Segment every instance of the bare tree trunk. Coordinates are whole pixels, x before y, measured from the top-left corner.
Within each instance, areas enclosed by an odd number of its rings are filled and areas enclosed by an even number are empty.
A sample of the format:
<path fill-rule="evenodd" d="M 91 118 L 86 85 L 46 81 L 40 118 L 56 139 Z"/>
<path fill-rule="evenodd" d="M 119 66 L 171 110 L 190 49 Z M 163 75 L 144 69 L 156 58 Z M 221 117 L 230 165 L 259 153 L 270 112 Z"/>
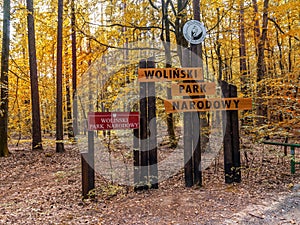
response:
<path fill-rule="evenodd" d="M 258 94 L 257 109 L 256 109 L 258 117 L 258 124 L 263 124 L 264 122 L 264 118 L 267 112 L 266 111 L 266 107 L 263 106 L 263 92 L 264 86 L 262 85 L 260 81 L 262 81 L 265 76 L 266 68 L 264 57 L 265 55 L 264 56 L 265 45 L 267 37 L 268 19 L 268 6 L 269 0 L 264 0 L 263 17 L 262 30 L 257 47 L 257 82 L 260 82 L 258 85 Z M 252 0 L 255 1 L 257 0 Z"/>
<path fill-rule="evenodd" d="M 3 9 L 3 29 L 2 44 L 1 67 L 1 72 L 0 89 L 1 89 L 0 108 L 0 157 L 6 156 L 9 154 L 8 147 L 8 81 L 9 61 L 9 57 L 10 35 L 10 0 L 4 0 Z"/>
<path fill-rule="evenodd" d="M 224 80 L 222 72 L 223 71 L 223 67 L 222 66 L 223 62 L 221 52 L 221 43 L 219 42 L 220 36 L 220 23 L 218 24 L 217 33 L 216 48 L 216 52 L 218 60 L 218 79 L 220 82 L 223 78 Z M 220 12 L 218 7 L 217 9 L 217 13 L 218 21 L 220 21 Z"/>
<path fill-rule="evenodd" d="M 62 96 L 62 51 L 63 39 L 62 35 L 63 23 L 63 0 L 58 0 L 58 20 L 57 41 L 57 69 L 56 67 L 57 73 L 57 81 L 56 79 L 57 86 L 56 95 L 57 93 L 56 100 L 56 152 L 64 152 L 63 133 L 63 117 Z"/>
<path fill-rule="evenodd" d="M 268 4 L 269 0 L 265 0 L 264 3 L 263 22 L 262 27 L 262 31 L 258 44 L 258 51 L 257 70 L 257 81 L 261 81 L 264 78 L 266 69 L 264 57 L 264 49 L 267 37 L 268 16 Z"/>
<path fill-rule="evenodd" d="M 68 43 L 66 39 L 65 45 L 66 43 L 65 56 L 65 79 L 66 97 L 66 109 L 67 113 L 66 118 L 67 127 L 68 137 L 70 139 L 74 138 L 74 134 L 72 124 L 72 113 L 71 100 L 70 81 L 69 67 L 68 56 L 68 49 L 67 47 Z"/>
<path fill-rule="evenodd" d="M 258 43 L 260 36 L 260 32 L 258 16 L 258 9 L 257 0 L 252 0 L 253 7 L 254 11 L 254 38 L 256 49 L 256 55 L 258 55 Z"/>
<path fill-rule="evenodd" d="M 72 88 L 73 94 L 72 92 L 73 98 L 73 130 L 75 137 L 78 133 L 78 116 L 77 118 L 78 110 L 78 104 L 76 92 L 77 88 L 77 64 L 76 45 L 76 24 L 75 9 L 75 5 L 74 1 L 76 0 L 71 0 L 71 20 L 72 32 L 71 36 L 72 40 Z"/>
<path fill-rule="evenodd" d="M 164 39 L 164 35 L 162 30 L 161 38 L 164 43 L 165 53 L 166 63 L 166 67 L 168 68 L 172 67 L 171 57 L 170 42 L 170 24 L 168 16 L 168 11 L 169 1 L 165 2 L 164 0 L 162 2 L 162 8 L 163 14 L 162 25 L 164 29 L 165 27 L 165 37 Z M 173 114 L 169 113 L 167 116 L 167 128 L 169 136 L 170 144 L 170 148 L 175 148 L 177 145 L 177 143 L 174 128 Z M 168 88 L 167 91 L 167 98 L 170 99 L 172 98 L 170 88 Z"/>
<path fill-rule="evenodd" d="M 28 12 L 29 12 L 27 16 L 28 28 L 28 40 L 29 58 L 30 70 L 31 92 L 32 115 L 32 149 L 42 149 L 41 127 L 40 118 L 40 103 L 39 98 L 38 81 L 37 68 L 36 53 L 35 32 L 34 21 L 33 12 L 34 14 L 33 7 L 33 0 L 27 0 L 27 8 Z"/>
<path fill-rule="evenodd" d="M 240 66 L 240 70 L 242 86 L 242 92 L 244 96 L 249 96 L 248 79 L 247 75 L 248 76 L 246 56 L 246 50 L 245 31 L 244 12 L 244 0 L 241 0 L 240 3 L 240 9 L 239 20 L 240 24 L 239 35 L 239 42 L 240 44 L 239 48 Z"/>
<path fill-rule="evenodd" d="M 205 149 L 208 142 L 209 141 L 208 136 L 205 132 L 205 130 L 208 126 L 207 116 L 207 112 L 192 112 L 193 146 L 193 159 L 194 185 L 201 186 L 202 184 L 202 179 L 201 158 L 201 154 Z M 202 43 L 195 45 L 191 44 L 192 57 L 191 58 L 191 67 L 201 67 L 203 71 Z M 194 20 L 200 21 L 200 0 L 193 0 L 193 14 Z M 198 98 L 202 96 L 194 96 Z"/>
<path fill-rule="evenodd" d="M 68 45 L 70 40 L 69 38 L 64 38 L 65 42 L 64 57 L 65 57 L 64 62 L 64 68 L 65 80 L 66 100 L 66 118 L 65 118 L 67 126 L 67 132 L 69 140 L 74 138 L 74 135 L 72 123 L 72 112 L 71 99 L 70 80 L 70 66 L 69 53 L 68 49 L 69 49 Z M 65 13 L 67 16 L 68 12 L 69 8 L 68 9 L 69 1 L 69 0 L 66 1 Z"/>

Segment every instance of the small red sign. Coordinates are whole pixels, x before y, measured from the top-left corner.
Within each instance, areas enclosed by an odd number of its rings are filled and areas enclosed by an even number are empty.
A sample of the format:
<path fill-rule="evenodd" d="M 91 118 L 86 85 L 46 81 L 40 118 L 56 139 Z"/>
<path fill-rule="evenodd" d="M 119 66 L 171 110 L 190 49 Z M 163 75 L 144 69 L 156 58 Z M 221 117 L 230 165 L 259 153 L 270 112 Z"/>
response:
<path fill-rule="evenodd" d="M 88 129 L 92 131 L 93 130 L 111 130 L 130 129 L 135 129 L 139 128 L 139 112 L 89 112 L 88 115 Z"/>

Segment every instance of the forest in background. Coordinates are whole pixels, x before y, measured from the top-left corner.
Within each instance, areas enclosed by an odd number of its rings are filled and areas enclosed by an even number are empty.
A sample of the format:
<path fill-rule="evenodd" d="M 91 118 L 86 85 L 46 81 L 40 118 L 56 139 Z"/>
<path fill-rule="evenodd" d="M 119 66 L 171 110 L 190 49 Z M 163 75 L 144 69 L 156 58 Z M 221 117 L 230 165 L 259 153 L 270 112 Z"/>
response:
<path fill-rule="evenodd" d="M 117 1 L 87 1 L 83 0 L 35 1 L 33 5 L 34 13 L 31 13 L 25 1 L 11 2 L 10 17 L 10 40 L 8 84 L 1 79 L 1 107 L 7 101 L 3 94 L 8 89 L 8 107 L 6 112 L 1 108 L 1 119 L 7 112 L 8 118 L 8 137 L 11 139 L 32 138 L 32 101 L 36 97 L 31 95 L 30 56 L 28 46 L 28 14 L 34 17 L 37 76 L 38 76 L 40 116 L 41 130 L 43 134 L 55 135 L 56 131 L 57 85 L 58 49 L 61 55 L 63 125 L 65 130 L 72 127 L 72 115 L 73 95 L 76 91 L 76 83 L 80 84 L 93 62 L 97 61 L 108 67 L 107 56 L 111 54 L 114 59 L 113 51 L 126 49 L 131 43 L 143 44 L 145 40 L 153 43 L 160 42 L 185 45 L 182 36 L 182 25 L 188 20 L 193 18 L 193 1 L 178 0 L 174 1 Z M 299 120 L 300 102 L 299 97 L 300 63 L 300 16 L 299 12 L 300 2 L 296 0 L 284 1 L 255 1 L 236 0 L 220 1 L 202 1 L 200 3 L 200 18 L 207 30 L 207 36 L 202 45 L 202 53 L 207 79 L 214 81 L 225 80 L 239 87 L 240 96 L 253 97 L 254 109 L 242 114 L 243 126 L 244 131 L 253 135 L 256 140 L 269 136 L 294 137 L 299 135 L 300 124 Z M 118 94 L 117 90 L 124 86 L 124 82 L 135 82 L 138 59 L 134 58 L 135 54 L 130 54 L 125 57 L 127 64 L 113 73 L 103 86 L 99 86 L 99 103 L 106 102 L 105 110 L 109 110 L 109 102 Z M 58 6 L 63 2 L 61 38 L 61 44 L 58 40 Z M 165 65 L 178 65 L 181 61 L 171 58 L 166 54 Z M 1 40 L 5 37 L 1 31 Z M 76 48 L 72 41 L 76 40 Z M 100 107 L 100 111 L 105 109 Z"/>

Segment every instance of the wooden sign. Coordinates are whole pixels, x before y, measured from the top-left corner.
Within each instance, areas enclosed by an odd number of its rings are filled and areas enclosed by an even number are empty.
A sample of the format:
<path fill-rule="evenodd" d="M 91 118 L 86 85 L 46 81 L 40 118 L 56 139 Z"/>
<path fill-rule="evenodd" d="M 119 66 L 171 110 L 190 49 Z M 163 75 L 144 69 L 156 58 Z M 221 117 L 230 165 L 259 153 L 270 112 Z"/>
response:
<path fill-rule="evenodd" d="M 172 84 L 171 90 L 172 96 L 187 96 L 206 95 L 210 95 L 215 94 L 216 90 L 216 85 L 215 83 L 211 83 L 199 82 L 197 83 L 188 83 Z"/>
<path fill-rule="evenodd" d="M 88 128 L 90 131 L 97 130 L 110 130 L 129 129 L 135 129 L 139 128 L 139 112 L 89 112 L 88 115 Z"/>
<path fill-rule="evenodd" d="M 205 98 L 201 99 L 191 99 L 165 100 L 164 102 L 165 108 L 167 113 L 178 112 L 187 112 L 200 111 L 221 110 L 241 110 L 252 109 L 252 99 L 250 98 L 211 98 L 206 99 Z"/>
<path fill-rule="evenodd" d="M 138 71 L 138 80 L 141 82 L 158 82 L 165 81 L 182 80 L 186 80 L 193 81 L 202 80 L 204 79 L 203 75 L 202 68 L 199 68 L 195 67 L 193 68 L 139 68 Z"/>

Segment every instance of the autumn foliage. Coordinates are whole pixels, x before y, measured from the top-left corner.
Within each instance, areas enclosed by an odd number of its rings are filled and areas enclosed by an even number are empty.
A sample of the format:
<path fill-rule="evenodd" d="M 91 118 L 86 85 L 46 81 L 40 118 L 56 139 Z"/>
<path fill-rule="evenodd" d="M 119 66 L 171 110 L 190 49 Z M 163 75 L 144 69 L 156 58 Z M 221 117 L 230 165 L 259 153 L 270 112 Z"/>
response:
<path fill-rule="evenodd" d="M 262 138 L 269 135 L 274 135 L 294 137 L 299 134 L 300 124 L 299 120 L 300 110 L 299 90 L 300 72 L 300 56 L 299 1 L 232 1 L 212 1 L 202 0 L 200 4 L 201 20 L 207 29 L 207 36 L 202 46 L 203 50 L 203 62 L 207 79 L 212 81 L 225 80 L 238 86 L 240 95 L 254 98 L 254 110 L 241 114 L 243 129 L 256 138 Z M 121 49 L 133 42 L 141 42 L 145 40 L 151 40 L 154 44 L 160 41 L 160 36 L 163 32 L 161 23 L 162 11 L 154 9 L 162 6 L 154 1 L 123 1 L 119 0 L 103 1 L 91 1 L 81 0 L 75 2 L 75 14 L 76 46 L 78 84 L 84 80 L 90 65 L 96 60 L 100 60 L 103 64 L 107 62 L 105 58 L 112 50 Z M 12 2 L 11 17 L 11 31 L 9 85 L 9 117 L 8 130 L 10 138 L 31 137 L 31 104 L 27 39 L 26 19 L 27 13 L 25 0 Z M 57 2 L 52 0 L 40 1 L 34 1 L 37 60 L 39 83 L 42 134 L 55 135 L 56 72 L 57 26 Z M 71 8 L 72 0 L 65 0 L 63 15 L 63 93 L 64 125 L 66 130 L 70 119 L 68 115 L 67 96 L 72 76 L 72 52 L 71 39 L 72 30 L 71 17 Z M 130 53 L 126 59 L 128 64 L 113 74 L 108 74 L 111 78 L 103 86 L 99 85 L 98 89 L 100 98 L 98 103 L 105 102 L 109 110 L 109 101 L 118 95 L 118 90 L 127 82 L 135 82 L 137 61 Z M 170 41 L 175 44 L 178 21 L 182 24 L 192 17 L 192 4 L 188 2 L 183 10 L 177 11 L 178 4 L 184 5 L 185 1 L 169 1 L 168 14 L 168 20 L 170 24 Z M 255 110 L 258 106 L 262 108 L 260 113 Z M 240 54 L 241 46 L 244 51 Z M 244 42 L 239 38 L 244 37 Z M 100 111 L 105 109 L 99 107 Z"/>

